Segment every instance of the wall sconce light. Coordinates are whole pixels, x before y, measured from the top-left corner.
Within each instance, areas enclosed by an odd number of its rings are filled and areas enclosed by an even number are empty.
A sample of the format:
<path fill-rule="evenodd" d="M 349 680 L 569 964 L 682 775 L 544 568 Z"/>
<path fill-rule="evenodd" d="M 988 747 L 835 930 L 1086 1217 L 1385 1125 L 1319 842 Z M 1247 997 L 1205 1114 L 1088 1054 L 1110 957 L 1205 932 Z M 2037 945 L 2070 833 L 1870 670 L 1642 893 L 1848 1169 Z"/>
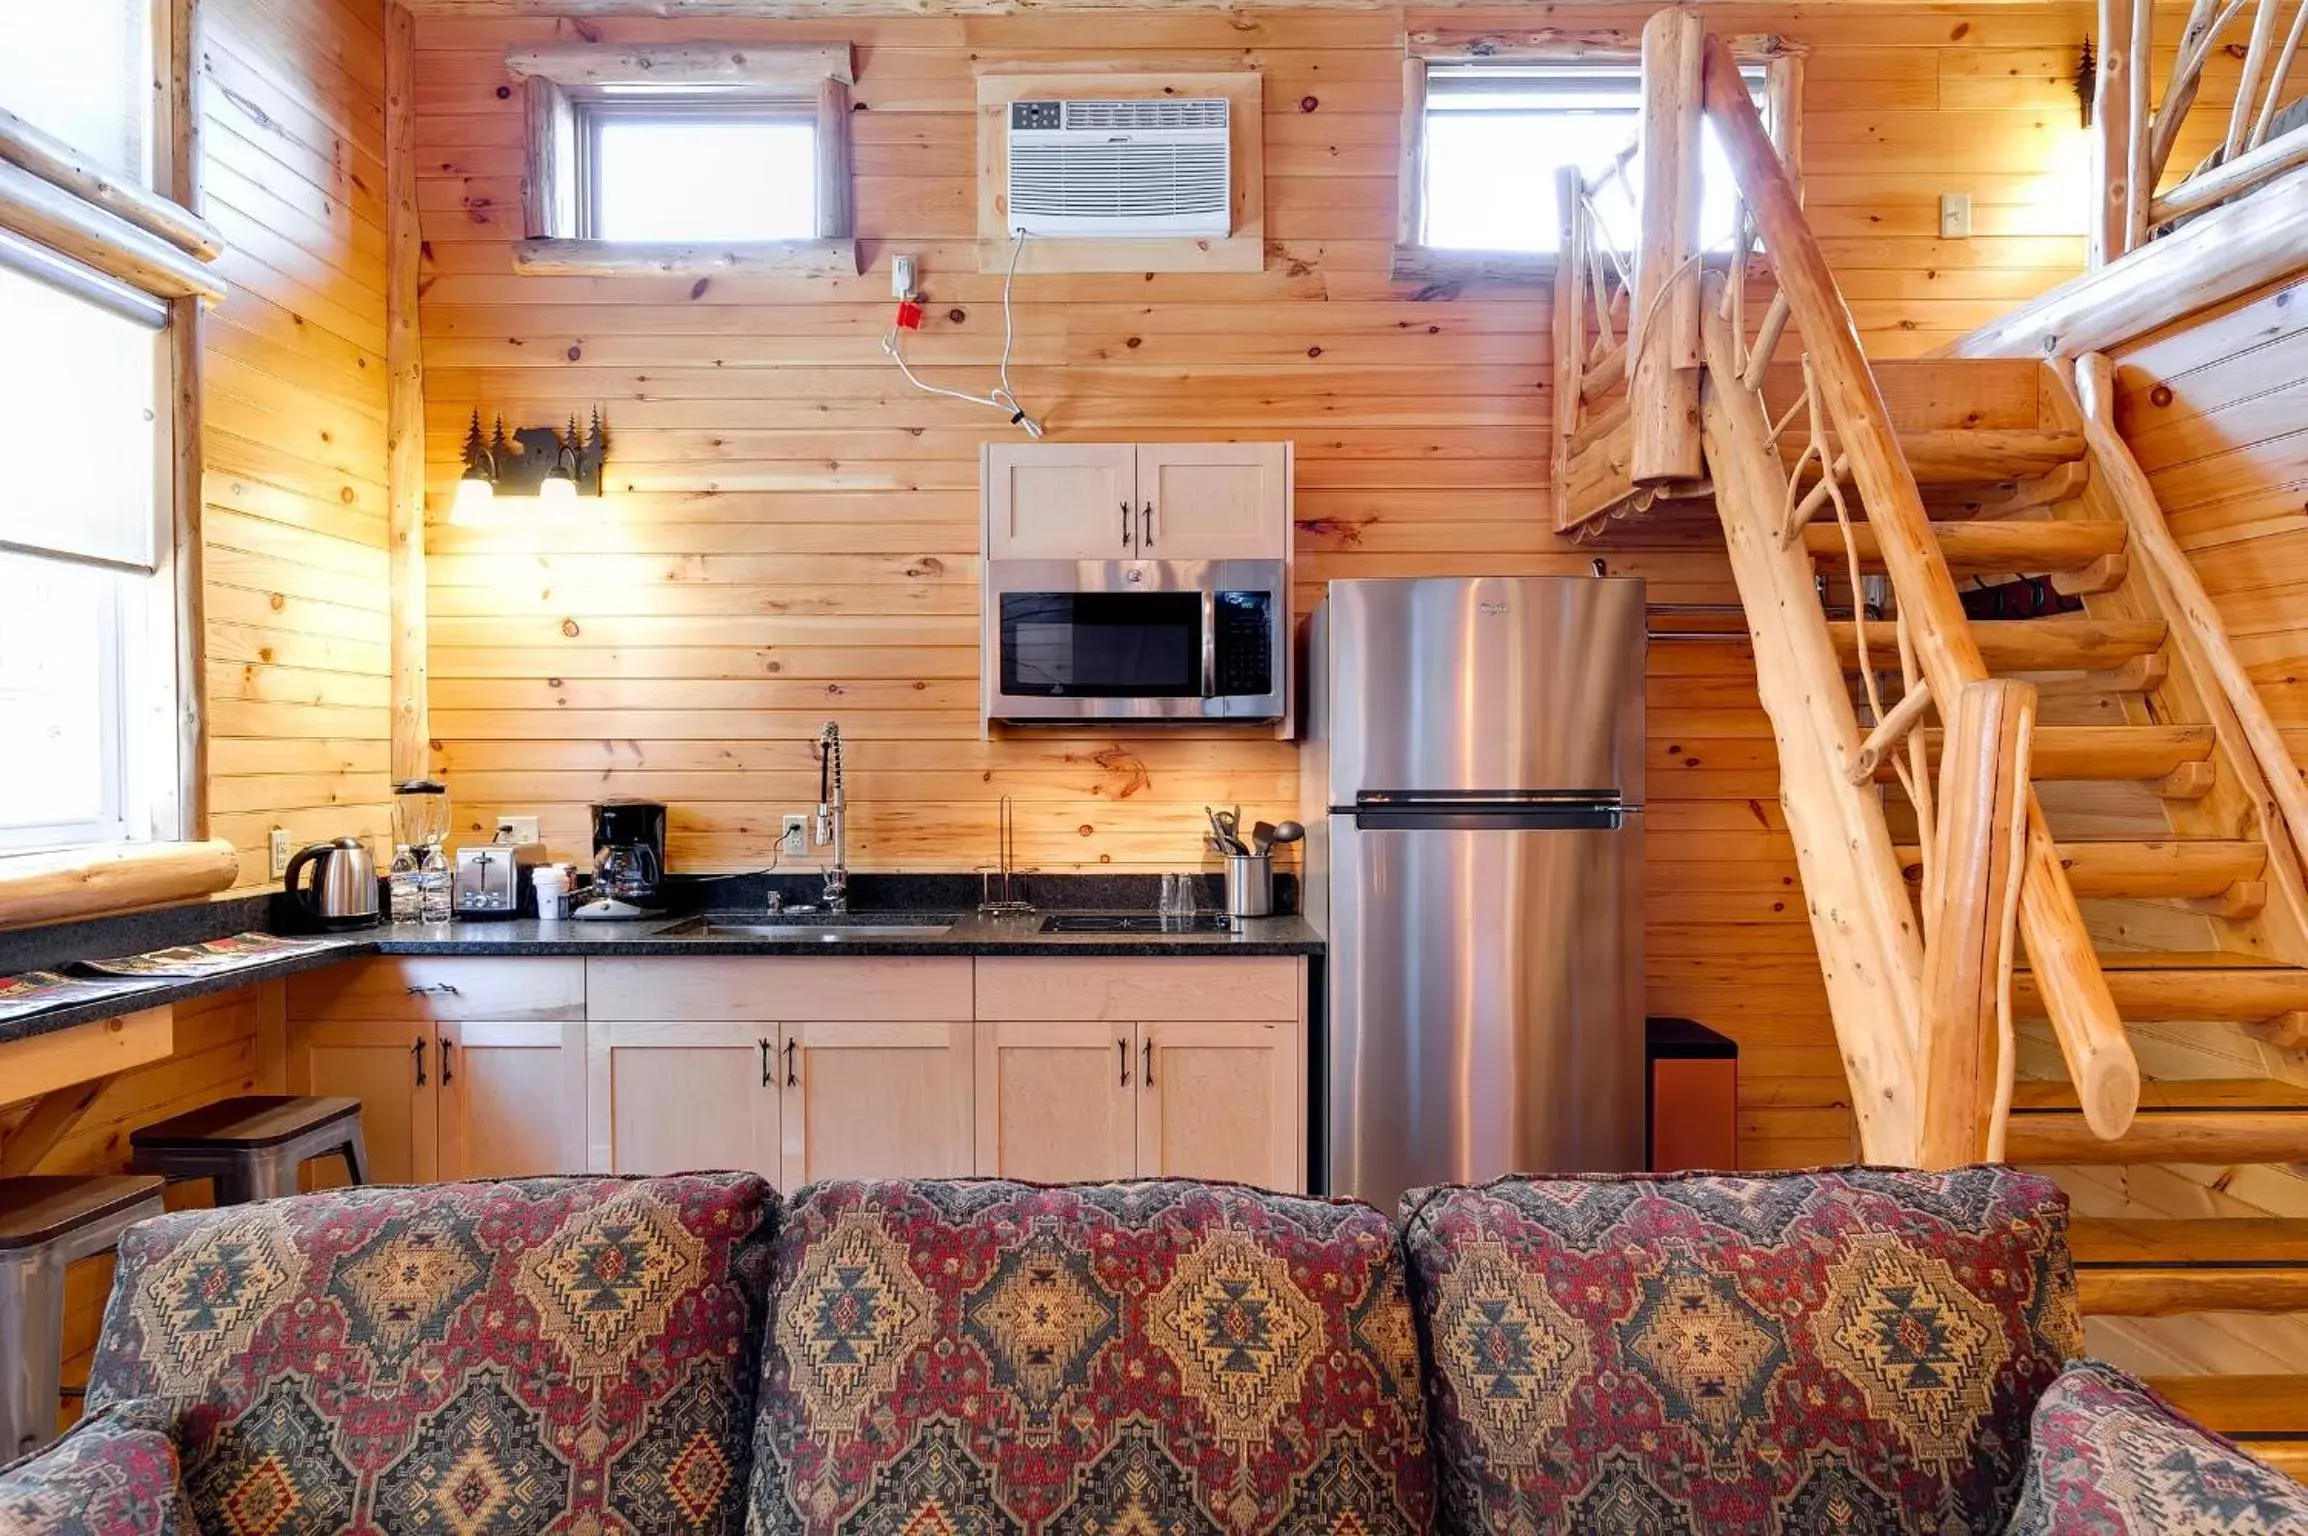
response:
<path fill-rule="evenodd" d="M 574 511 L 580 495 L 602 495 L 607 436 L 597 407 L 587 431 L 571 416 L 565 434 L 549 427 L 520 428 L 508 435 L 502 417 L 495 418 L 491 434 L 484 439 L 478 410 L 473 415 L 462 453 L 464 468 L 450 513 L 450 523 L 467 527 L 491 520 L 496 494 L 536 497 L 542 509 L 564 514 Z"/>
<path fill-rule="evenodd" d="M 2071 83 L 2079 104 L 2080 125 L 2087 130 L 2093 126 L 2097 86 L 2097 60 L 2093 42 L 2088 35 L 2081 46 Z"/>

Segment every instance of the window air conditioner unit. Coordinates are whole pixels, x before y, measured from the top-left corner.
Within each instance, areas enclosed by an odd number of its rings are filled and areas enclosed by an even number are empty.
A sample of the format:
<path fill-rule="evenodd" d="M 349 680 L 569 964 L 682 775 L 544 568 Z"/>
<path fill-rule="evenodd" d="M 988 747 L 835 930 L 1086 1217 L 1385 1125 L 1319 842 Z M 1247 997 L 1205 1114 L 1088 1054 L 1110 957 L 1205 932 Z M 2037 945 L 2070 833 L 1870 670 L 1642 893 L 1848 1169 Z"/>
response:
<path fill-rule="evenodd" d="M 1230 234 L 1231 178 L 1228 99 L 1021 100 L 1010 103 L 1008 131 L 1007 231 L 1058 237 L 1226 236 Z"/>

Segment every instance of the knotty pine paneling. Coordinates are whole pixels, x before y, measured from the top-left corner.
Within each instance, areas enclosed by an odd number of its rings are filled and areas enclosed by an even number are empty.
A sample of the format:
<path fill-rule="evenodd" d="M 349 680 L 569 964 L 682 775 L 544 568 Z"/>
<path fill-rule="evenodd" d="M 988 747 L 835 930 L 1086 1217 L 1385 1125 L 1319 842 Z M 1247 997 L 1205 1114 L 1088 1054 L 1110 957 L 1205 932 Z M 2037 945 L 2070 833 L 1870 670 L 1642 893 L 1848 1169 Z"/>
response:
<path fill-rule="evenodd" d="M 771 863 L 778 816 L 815 800 L 817 727 L 839 718 L 849 742 L 852 860 L 862 868 L 965 869 L 992 858 L 997 797 L 1016 796 L 1022 861 L 1045 868 L 1193 866 L 1206 802 L 1278 816 L 1296 805 L 1294 749 L 1254 735 L 1041 732 L 983 743 L 977 729 L 977 449 L 1003 427 L 989 411 L 911 393 L 880 354 L 893 252 L 922 258 L 930 321 L 907 351 L 937 383 L 983 390 L 1001 349 L 1000 278 L 977 273 L 972 182 L 974 71 L 1010 62 L 1241 63 L 1265 70 L 1268 262 L 1259 274 L 1029 277 L 1018 285 L 1013 373 L 1020 395 L 1060 439 L 1294 438 L 1301 604 L 1336 576 L 1585 571 L 1593 552 L 1548 533 L 1549 297 L 1543 288 L 1416 289 L 1387 279 L 1404 29 L 1531 25 L 1530 13 L 1160 15 L 813 22 L 422 20 L 417 75 L 428 424 L 431 721 L 466 836 L 482 836 L 497 810 L 537 810 L 558 850 L 582 851 L 587 801 L 616 792 L 671 801 L 676 868 L 741 870 Z M 2063 79 L 2086 9 L 2056 6 L 1961 11 L 1713 9 L 1723 31 L 1780 31 L 1811 45 L 1806 125 L 1810 204 L 1870 345 L 1885 356 L 1920 353 L 2070 275 L 2082 262 L 2082 135 Z M 867 274 L 854 280 L 515 277 L 521 130 L 504 50 L 581 37 L 609 41 L 850 41 L 856 46 L 858 209 Z M 1757 1165 L 1838 1161 L 1851 1152 L 1844 1086 L 1780 812 L 1772 748 L 1743 643 L 1659 645 L 1650 674 L 1650 1009 L 1702 1019 L 1742 1041 L 1745 1155 Z M 598 402 L 611 425 L 613 498 L 560 526 L 445 527 L 469 412 L 555 423 Z M 1732 601 L 1718 534 L 1701 525 L 1607 551 L 1666 602 Z M 1938 194 L 1974 193 L 1976 238 L 1937 239 Z M 1640 27 L 1644 8 L 1549 11 L 1548 25 Z"/>
<path fill-rule="evenodd" d="M 388 829 L 389 639 L 384 473 L 385 408 L 381 6 L 374 0 L 204 0 L 202 53 L 204 210 L 229 246 L 219 266 L 231 297 L 204 320 L 204 482 L 211 801 L 214 831 L 240 848 L 244 886 L 266 885 L 268 831 L 282 824 L 302 843 L 349 833 L 384 841 Z"/>

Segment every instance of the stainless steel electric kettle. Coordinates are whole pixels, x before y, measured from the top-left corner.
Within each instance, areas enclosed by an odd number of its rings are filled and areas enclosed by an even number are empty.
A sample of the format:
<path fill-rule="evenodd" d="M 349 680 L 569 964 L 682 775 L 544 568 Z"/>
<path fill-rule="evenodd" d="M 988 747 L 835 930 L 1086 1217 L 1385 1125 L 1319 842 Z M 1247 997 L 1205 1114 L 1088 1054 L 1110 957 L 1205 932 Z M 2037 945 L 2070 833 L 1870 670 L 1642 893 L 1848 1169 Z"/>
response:
<path fill-rule="evenodd" d="M 291 858 L 284 873 L 284 889 L 294 898 L 310 920 L 323 928 L 344 929 L 374 926 L 379 920 L 379 891 L 374 859 L 365 842 L 351 836 L 305 847 Z M 312 870 L 310 881 L 299 881 L 308 864 Z"/>

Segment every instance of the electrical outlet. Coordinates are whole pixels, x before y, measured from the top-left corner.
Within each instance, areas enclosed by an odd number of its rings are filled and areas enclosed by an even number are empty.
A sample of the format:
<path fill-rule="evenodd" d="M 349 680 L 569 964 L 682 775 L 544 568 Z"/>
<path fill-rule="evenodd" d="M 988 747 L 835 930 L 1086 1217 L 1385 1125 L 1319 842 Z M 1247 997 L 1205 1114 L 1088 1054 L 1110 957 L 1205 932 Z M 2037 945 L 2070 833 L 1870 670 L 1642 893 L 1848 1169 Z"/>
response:
<path fill-rule="evenodd" d="M 1940 236 L 1944 239 L 1966 239 L 1972 236 L 1972 196 L 1968 193 L 1944 193 L 1940 199 Z"/>
<path fill-rule="evenodd" d="M 787 814 L 782 817 L 779 849 L 782 856 L 803 857 L 807 850 L 807 816 L 800 814 Z"/>
<path fill-rule="evenodd" d="M 278 879 L 285 875 L 293 853 L 293 835 L 288 828 L 276 827 L 270 830 L 268 848 L 270 877 Z"/>
<path fill-rule="evenodd" d="M 908 299 L 914 295 L 918 275 L 916 258 L 910 255 L 897 255 L 892 260 L 892 288 L 894 297 L 901 300 Z"/>
<path fill-rule="evenodd" d="M 533 815 L 501 815 L 497 818 L 495 831 L 497 840 L 520 845 L 531 844 L 540 841 L 539 817 Z"/>

